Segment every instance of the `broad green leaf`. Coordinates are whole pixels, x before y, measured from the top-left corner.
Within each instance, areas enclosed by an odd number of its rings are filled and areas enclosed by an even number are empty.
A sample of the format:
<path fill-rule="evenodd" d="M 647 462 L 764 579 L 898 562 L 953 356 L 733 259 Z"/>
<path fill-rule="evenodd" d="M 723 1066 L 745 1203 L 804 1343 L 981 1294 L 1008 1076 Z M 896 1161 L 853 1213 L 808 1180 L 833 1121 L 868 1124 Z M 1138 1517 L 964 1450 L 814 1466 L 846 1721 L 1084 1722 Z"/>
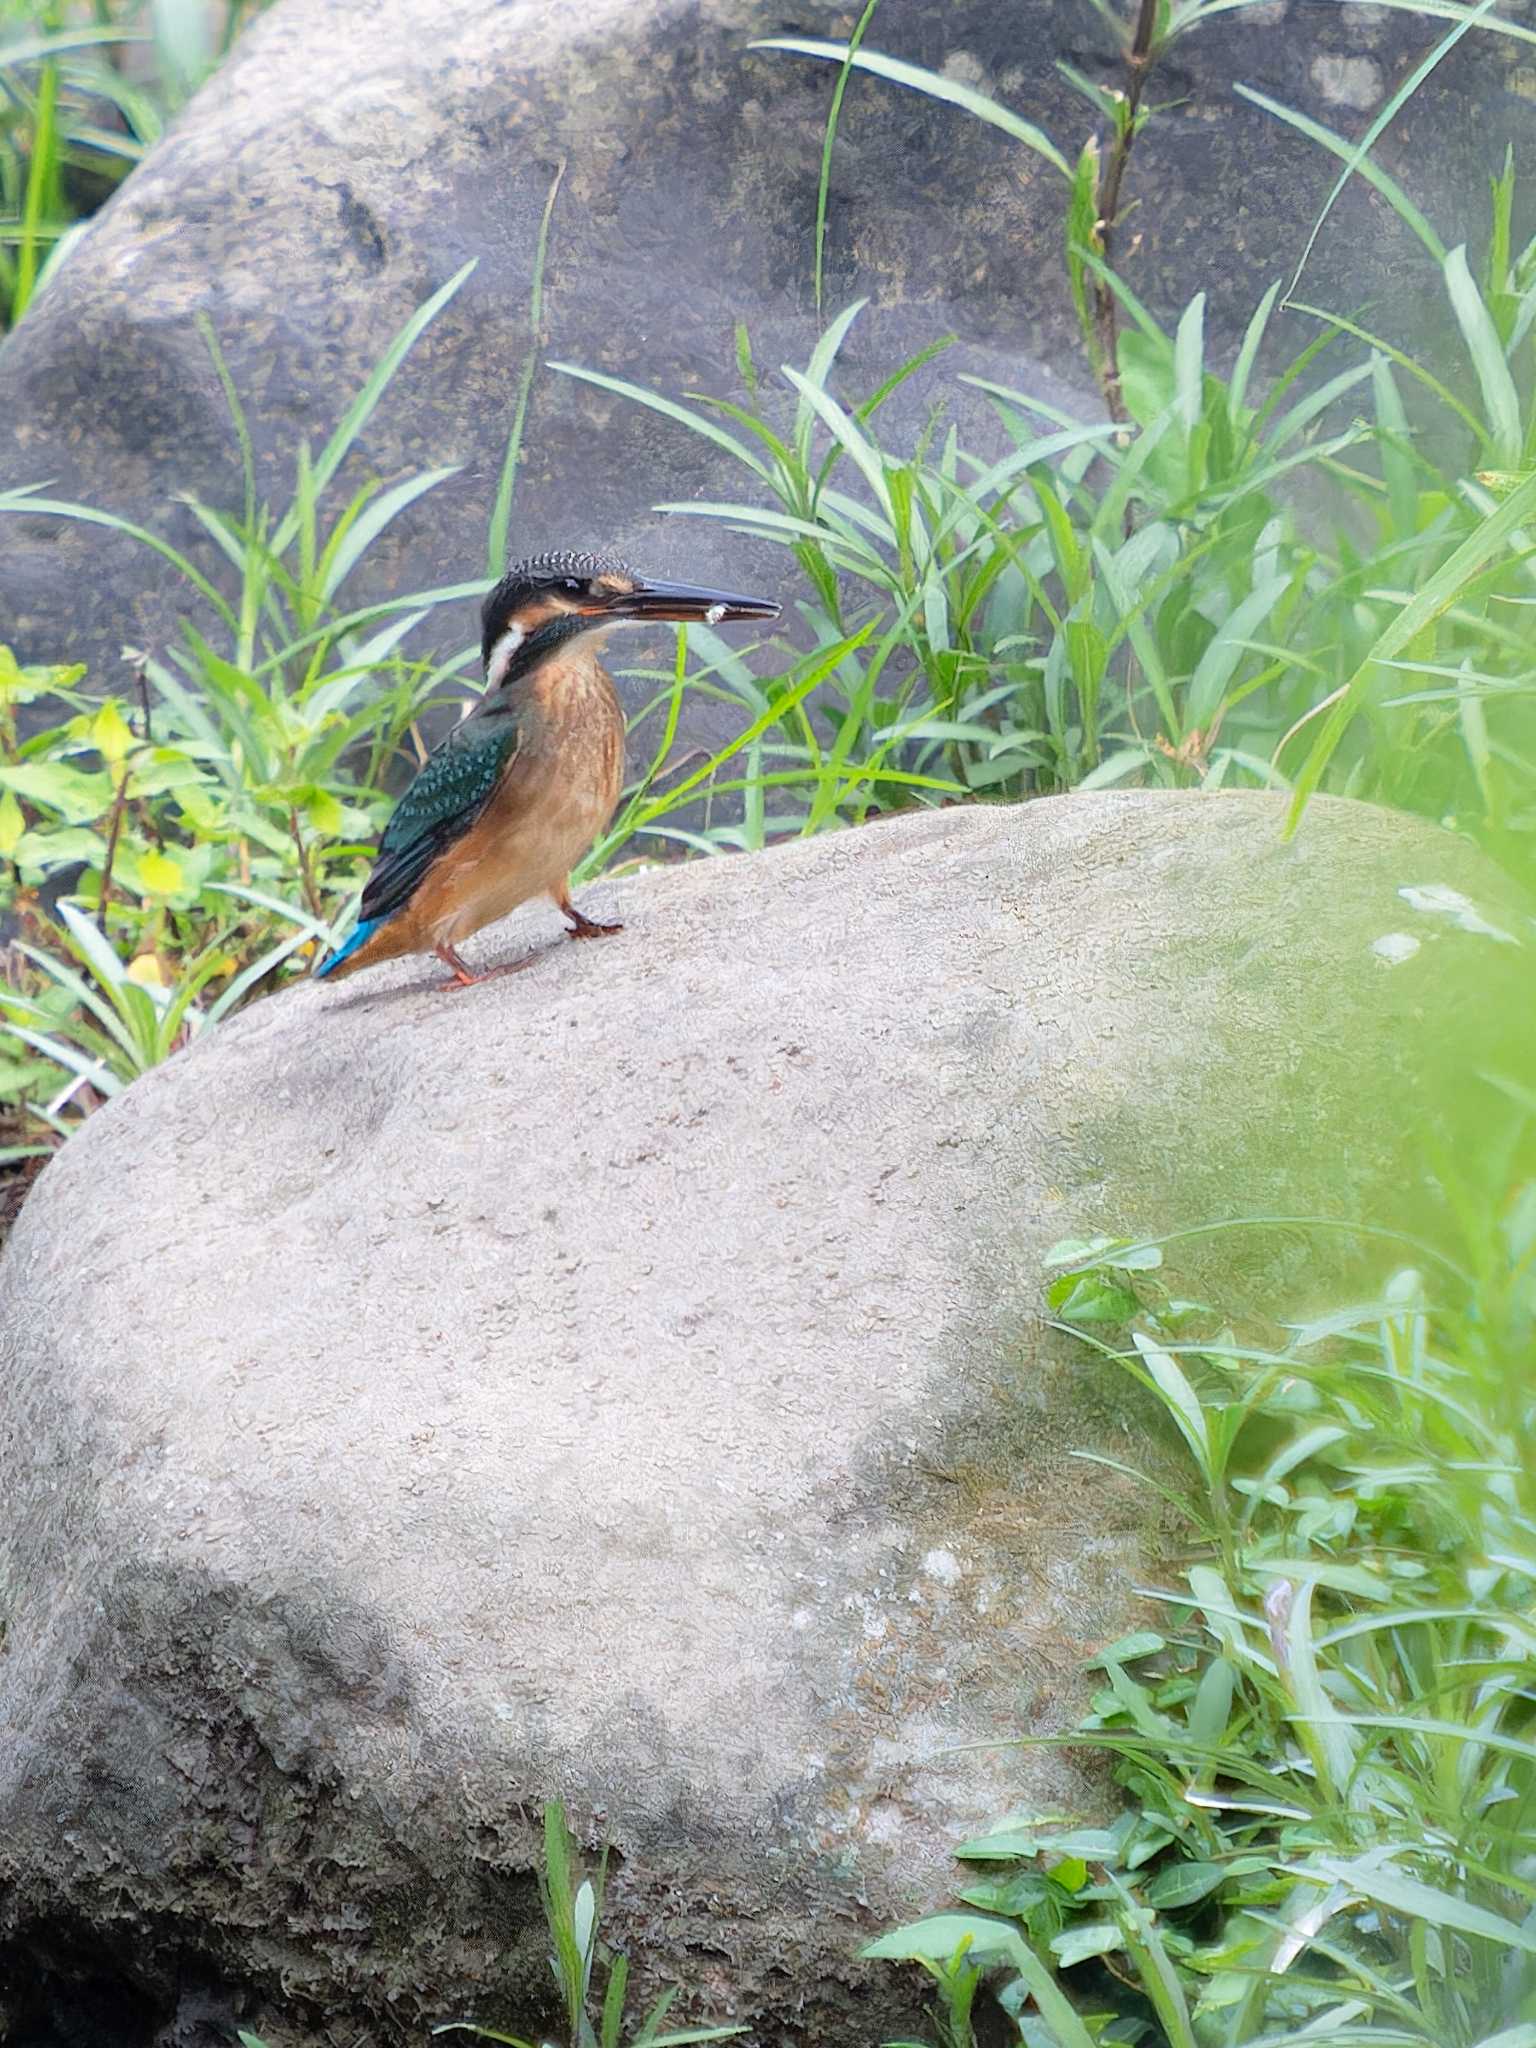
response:
<path fill-rule="evenodd" d="M 1140 1310 L 1138 1297 L 1097 1269 L 1062 1275 L 1047 1288 L 1047 1301 L 1052 1310 L 1065 1321 L 1081 1324 L 1100 1322 L 1124 1323 Z"/>
<path fill-rule="evenodd" d="M 1168 1646 L 1165 1635 L 1149 1630 L 1141 1630 L 1123 1636 L 1086 1661 L 1085 1668 L 1091 1670 L 1112 1663 L 1123 1666 L 1157 1654 Z"/>
<path fill-rule="evenodd" d="M 1083 1919 L 1076 1921 L 1050 1939 L 1049 1947 L 1058 1965 L 1063 1968 L 1069 1968 L 1085 1960 L 1111 1953 L 1124 1948 L 1125 1944 L 1123 1932 L 1118 1923 L 1108 1920 Z"/>
<path fill-rule="evenodd" d="M 1205 1862 L 1183 1862 L 1159 1872 L 1146 1884 L 1143 1894 L 1148 1905 L 1159 1911 L 1176 1911 L 1197 1903 L 1219 1888 L 1230 1874 L 1224 1865 Z"/>
<path fill-rule="evenodd" d="M 859 1953 L 870 1959 L 950 1961 L 965 1943 L 967 1953 L 978 1959 L 1016 1963 L 1025 1946 L 1017 1927 L 1008 1920 L 969 1912 L 948 1912 L 930 1916 L 891 1931 L 866 1944 Z"/>
<path fill-rule="evenodd" d="M 104 772 L 87 772 L 59 762 L 0 762 L 0 788 L 27 802 L 56 811 L 66 822 L 77 823 L 98 818 L 110 802 L 113 790 Z"/>

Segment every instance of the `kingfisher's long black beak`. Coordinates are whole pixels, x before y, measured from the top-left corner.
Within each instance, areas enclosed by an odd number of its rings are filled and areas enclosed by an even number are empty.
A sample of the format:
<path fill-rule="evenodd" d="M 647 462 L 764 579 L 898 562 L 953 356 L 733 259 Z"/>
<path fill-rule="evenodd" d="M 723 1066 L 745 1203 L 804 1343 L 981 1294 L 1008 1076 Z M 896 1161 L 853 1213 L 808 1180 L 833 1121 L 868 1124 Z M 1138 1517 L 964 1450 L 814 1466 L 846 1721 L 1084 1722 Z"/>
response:
<path fill-rule="evenodd" d="M 605 616 L 646 620 L 696 622 L 718 625 L 726 622 L 775 618 L 782 607 L 775 601 L 674 582 L 646 580 L 632 591 L 616 595 L 602 608 Z"/>

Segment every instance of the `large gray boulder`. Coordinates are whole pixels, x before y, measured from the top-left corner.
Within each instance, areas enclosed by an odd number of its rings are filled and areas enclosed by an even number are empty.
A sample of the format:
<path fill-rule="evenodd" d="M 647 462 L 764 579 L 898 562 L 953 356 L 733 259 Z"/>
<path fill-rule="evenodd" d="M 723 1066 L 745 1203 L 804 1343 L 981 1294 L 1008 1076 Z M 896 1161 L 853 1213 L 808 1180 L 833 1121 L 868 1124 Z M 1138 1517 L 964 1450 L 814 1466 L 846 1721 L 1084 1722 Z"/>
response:
<path fill-rule="evenodd" d="M 529 283 L 540 218 L 557 162 L 568 166 L 553 220 L 541 352 L 675 392 L 734 393 L 734 323 L 745 321 L 762 364 L 804 363 L 820 323 L 811 304 L 812 221 L 832 66 L 746 48 L 754 35 L 847 33 L 857 8 L 792 10 L 761 0 L 279 0 L 95 224 L 0 353 L 0 489 L 37 482 L 154 527 L 219 571 L 179 493 L 239 504 L 236 444 L 193 316 L 210 316 L 250 414 L 262 493 L 286 504 L 300 437 L 318 446 L 401 322 L 471 256 L 480 268 L 408 362 L 341 483 L 461 464 L 461 473 L 402 518 L 348 586 L 359 602 L 475 577 L 528 340 Z M 1083 374 L 1061 261 L 1063 182 L 1003 134 L 889 83 L 852 80 L 835 150 L 828 244 L 828 313 L 860 295 L 873 301 L 845 348 L 844 389 L 862 397 L 902 359 L 949 331 L 961 344 L 893 403 L 914 424 L 942 388 L 978 437 L 988 429 L 985 403 L 955 379 L 969 371 L 1100 412 Z M 1165 318 L 1206 289 L 1212 347 L 1227 351 L 1265 286 L 1289 272 L 1337 171 L 1335 160 L 1232 92 L 1241 79 L 1355 136 L 1445 26 L 1400 10 L 1273 0 L 1222 15 L 1182 42 L 1150 95 L 1159 108 L 1137 149 L 1121 256 L 1128 281 Z M 700 523 L 658 538 L 654 502 L 740 495 L 744 477 L 689 432 L 608 395 L 544 372 L 536 383 L 514 519 L 518 545 L 610 545 L 661 571 L 787 575 L 776 550 L 756 561 Z M 1059 56 L 1111 84 L 1121 77 L 1111 36 L 1089 0 L 883 0 L 869 44 L 996 93 L 1076 155 L 1093 113 L 1054 67 Z M 12 516 L 0 523 L 0 635 L 35 659 L 89 659 L 108 680 L 122 645 L 164 642 L 183 598 L 156 557 L 100 529 Z M 1527 46 L 1478 30 L 1463 40 L 1377 144 L 1377 156 L 1433 214 L 1448 246 L 1486 223 L 1485 174 L 1531 127 Z M 1354 180 L 1309 264 L 1304 294 L 1424 343 L 1435 303 L 1417 244 L 1375 192 Z M 464 614 L 440 632 L 444 650 L 472 638 Z"/>
<path fill-rule="evenodd" d="M 1133 1455 L 1116 1386 L 1053 1360 L 1040 1323 L 1042 1252 L 1064 1233 L 1147 1232 L 1245 1215 L 1389 1219 L 1424 1119 L 1467 1137 L 1470 1094 L 1437 1078 L 1447 1047 L 1465 1075 L 1497 1064 L 1500 1023 L 1529 1017 L 1530 922 L 1497 874 L 1450 835 L 1358 804 L 1319 802 L 1290 846 L 1271 797 L 1114 793 L 942 812 L 592 890 L 627 929 L 601 946 L 567 947 L 536 911 L 481 937 L 484 958 L 534 948 L 529 971 L 449 995 L 426 960 L 264 1002 L 102 1109 L 44 1173 L 0 1262 L 0 1726 L 0 1972 L 15 2027 L 96 1985 L 95 2042 L 169 2040 L 178 2000 L 236 2008 L 272 2043 L 380 2040 L 436 2016 L 528 2023 L 548 1994 L 531 1872 L 538 1802 L 560 1792 L 584 1835 L 614 1840 L 613 1929 L 649 1982 L 677 1977 L 767 2041 L 876 2040 L 911 2022 L 911 1986 L 851 1961 L 862 1936 L 943 1896 L 953 1840 L 1022 1800 L 1072 1801 L 1055 1765 L 970 1745 L 1068 1721 L 1079 1660 L 1129 1621 L 1148 1505 L 1128 1483 L 1073 1461 L 1083 1448 Z M 1193 1273 L 1217 1301 L 1317 1292 L 1325 1238 L 1244 1233 L 1208 1243 Z"/>

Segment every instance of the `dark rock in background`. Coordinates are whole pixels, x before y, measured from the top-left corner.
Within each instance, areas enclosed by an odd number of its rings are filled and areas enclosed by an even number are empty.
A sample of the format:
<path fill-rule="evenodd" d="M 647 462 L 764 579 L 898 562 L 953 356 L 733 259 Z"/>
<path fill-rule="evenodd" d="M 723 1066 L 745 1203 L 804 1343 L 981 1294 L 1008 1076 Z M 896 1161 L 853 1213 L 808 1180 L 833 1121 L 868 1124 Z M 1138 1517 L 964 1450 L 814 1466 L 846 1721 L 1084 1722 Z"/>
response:
<path fill-rule="evenodd" d="M 460 463 L 462 473 L 411 510 L 347 586 L 356 601 L 475 578 L 528 340 L 529 282 L 540 217 L 558 162 L 568 166 L 553 220 L 541 352 L 677 392 L 733 392 L 733 326 L 745 320 L 761 363 L 804 362 L 820 324 L 811 302 L 812 221 L 833 65 L 745 47 L 754 35 L 846 35 L 857 10 L 745 0 L 597 0 L 578 9 L 527 0 L 282 0 L 106 210 L 0 353 L 0 489 L 36 482 L 151 525 L 213 566 L 179 491 L 233 506 L 239 491 L 235 439 L 193 315 L 210 315 L 251 416 L 263 494 L 286 504 L 299 440 L 320 444 L 396 328 L 471 255 L 480 267 L 408 361 L 339 483 Z M 973 370 L 1097 414 L 1101 404 L 1083 368 L 1062 272 L 1060 178 L 1001 133 L 886 81 L 852 78 L 836 145 L 828 240 L 827 313 L 863 293 L 873 300 L 844 349 L 844 389 L 860 396 L 907 355 L 949 330 L 962 342 L 896 402 L 914 424 L 941 391 L 984 434 L 984 408 L 953 379 Z M 1183 38 L 1149 95 L 1161 109 L 1140 142 L 1129 180 L 1120 262 L 1130 283 L 1165 320 L 1206 288 L 1213 350 L 1229 352 L 1264 286 L 1289 272 L 1337 171 L 1336 160 L 1233 94 L 1240 79 L 1355 136 L 1447 25 L 1382 7 L 1265 0 Z M 702 522 L 664 528 L 649 509 L 657 500 L 741 496 L 749 479 L 685 429 L 544 370 L 538 375 L 514 514 L 513 548 L 603 542 L 654 568 L 788 588 L 788 559 Z M 182 597 L 157 557 L 100 529 L 13 515 L 0 521 L 0 635 L 28 658 L 89 658 L 98 683 L 112 680 L 122 643 L 164 643 Z M 1075 155 L 1092 113 L 1054 69 L 1058 55 L 1108 83 L 1121 75 L 1108 30 L 1089 5 L 884 0 L 868 43 L 998 94 Z M 1472 32 L 1438 69 L 1376 149 L 1453 244 L 1486 221 L 1486 174 L 1530 128 L 1536 52 L 1508 37 Z M 1442 301 L 1421 250 L 1380 198 L 1355 180 L 1312 256 L 1304 296 L 1391 325 L 1422 349 Z M 444 650 L 474 638 L 467 603 L 434 626 Z"/>

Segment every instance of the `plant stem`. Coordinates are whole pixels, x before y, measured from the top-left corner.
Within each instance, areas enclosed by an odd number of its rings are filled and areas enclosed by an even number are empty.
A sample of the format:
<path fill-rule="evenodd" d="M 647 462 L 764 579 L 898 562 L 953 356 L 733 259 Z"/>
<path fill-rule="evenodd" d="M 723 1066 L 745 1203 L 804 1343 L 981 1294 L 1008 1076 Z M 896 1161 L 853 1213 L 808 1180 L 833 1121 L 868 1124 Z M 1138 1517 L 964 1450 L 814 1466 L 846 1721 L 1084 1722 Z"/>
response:
<path fill-rule="evenodd" d="M 127 802 L 127 791 L 130 778 L 130 762 L 125 758 L 117 784 L 110 813 L 100 886 L 96 921 L 98 930 L 105 936 L 107 914 L 111 895 L 115 857 L 123 818 Z"/>
<path fill-rule="evenodd" d="M 1140 0 L 1132 38 L 1124 54 L 1126 69 L 1125 110 L 1103 164 L 1099 180 L 1097 229 L 1101 256 L 1106 266 L 1112 265 L 1122 187 L 1140 121 L 1141 103 L 1157 54 L 1153 44 L 1158 0 Z M 1112 419 L 1121 424 L 1128 420 L 1121 391 L 1117 352 L 1118 301 L 1102 276 L 1093 282 L 1094 314 L 1101 358 L 1100 371 L 1106 405 Z"/>
<path fill-rule="evenodd" d="M 309 851 L 303 840 L 301 827 L 295 806 L 289 805 L 289 819 L 291 834 L 295 845 L 303 890 L 306 904 L 312 916 L 321 920 L 323 914 L 314 875 Z"/>

